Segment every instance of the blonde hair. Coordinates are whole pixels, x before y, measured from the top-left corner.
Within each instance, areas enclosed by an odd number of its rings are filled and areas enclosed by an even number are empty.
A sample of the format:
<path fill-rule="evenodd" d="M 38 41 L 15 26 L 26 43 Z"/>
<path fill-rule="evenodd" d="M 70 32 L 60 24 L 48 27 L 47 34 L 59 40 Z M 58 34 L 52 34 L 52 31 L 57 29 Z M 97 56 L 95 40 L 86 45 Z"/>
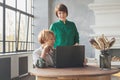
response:
<path fill-rule="evenodd" d="M 38 36 L 38 42 L 39 40 L 40 44 L 44 44 L 46 40 L 48 40 L 50 36 L 50 34 L 51 36 L 52 34 L 55 39 L 54 33 L 51 31 L 47 29 L 40 31 L 39 35 Z"/>

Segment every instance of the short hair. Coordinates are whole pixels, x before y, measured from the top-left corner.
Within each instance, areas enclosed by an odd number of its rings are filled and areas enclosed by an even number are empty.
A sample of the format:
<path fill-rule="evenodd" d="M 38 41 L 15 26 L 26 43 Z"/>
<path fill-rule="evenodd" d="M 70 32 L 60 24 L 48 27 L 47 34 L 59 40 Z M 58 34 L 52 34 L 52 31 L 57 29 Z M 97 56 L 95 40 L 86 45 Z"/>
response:
<path fill-rule="evenodd" d="M 68 11 L 67 7 L 63 4 L 59 4 L 55 7 L 55 11 L 57 18 L 58 16 L 57 12 L 60 11 L 66 12 L 66 13 L 68 17 Z"/>
<path fill-rule="evenodd" d="M 47 39 L 48 39 L 50 35 L 53 35 L 54 39 L 55 37 L 53 32 L 47 29 L 40 31 L 40 33 L 38 35 L 38 40 L 40 44 L 44 44 Z"/>

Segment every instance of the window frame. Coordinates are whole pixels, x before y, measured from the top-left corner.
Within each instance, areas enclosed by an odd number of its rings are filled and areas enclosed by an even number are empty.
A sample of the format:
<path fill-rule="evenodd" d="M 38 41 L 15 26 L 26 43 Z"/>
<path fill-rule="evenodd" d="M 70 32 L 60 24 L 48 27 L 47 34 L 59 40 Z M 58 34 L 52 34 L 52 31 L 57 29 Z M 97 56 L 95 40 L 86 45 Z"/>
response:
<path fill-rule="evenodd" d="M 33 6 L 32 8 L 33 4 L 33 0 L 31 0 L 31 6 L 32 4 L 31 9 L 32 12 L 31 13 L 27 13 L 27 10 L 26 8 L 26 10 L 26 11 L 24 11 L 17 9 L 17 0 L 16 0 L 15 5 L 15 7 L 10 6 L 6 4 L 5 5 L 6 0 L 3 0 L 3 3 L 0 2 L 0 6 L 3 7 L 3 27 L 2 25 L 3 29 L 3 36 L 2 34 L 3 38 L 2 42 L 3 44 L 3 48 L 2 49 L 4 50 L 0 51 L 0 54 L 3 53 L 20 52 L 33 51 L 33 47 L 32 47 L 34 43 L 32 37 L 33 39 L 33 29 L 32 31 L 33 27 L 33 17 L 34 19 L 33 11 Z M 16 17 L 15 22 L 15 27 L 17 30 L 16 29 L 17 34 L 14 34 L 15 38 L 15 42 L 14 40 L 12 41 L 6 41 L 6 32 L 5 34 L 6 28 L 6 23 L 5 25 L 6 21 L 6 9 L 9 9 L 15 12 L 15 19 Z M 21 14 L 29 18 L 28 19 L 27 21 L 28 21 L 26 24 L 27 30 L 26 41 L 23 42 L 23 41 L 19 41 L 19 35 L 20 37 L 19 29 L 21 26 L 20 27 L 21 20 L 20 22 L 21 16 Z M 7 52 L 6 50 L 6 46 L 7 42 L 9 46 L 10 42 L 12 45 L 15 44 L 13 47 L 15 47 L 15 50 L 9 50 L 9 48 Z M 25 43 L 26 47 L 25 49 L 18 49 L 19 47 L 18 46 L 19 42 L 24 43 Z M 28 41 L 29 29 L 30 27 L 31 28 L 31 32 L 30 35 L 31 33 L 30 37 L 31 35 L 31 41 Z M 19 13 L 19 17 L 18 20 L 19 18 L 18 25 L 18 30 L 17 27 L 17 13 Z M 31 49 L 27 49 L 29 48 L 26 46 L 31 45 Z M 26 2 L 26 6 L 25 4 L 26 7 L 27 9 L 27 4 L 27 0 L 25 0 Z M 9 47 L 11 47 L 10 45 Z M 30 21 L 32 22 L 29 22 Z M 30 23 L 32 24 L 29 24 Z"/>

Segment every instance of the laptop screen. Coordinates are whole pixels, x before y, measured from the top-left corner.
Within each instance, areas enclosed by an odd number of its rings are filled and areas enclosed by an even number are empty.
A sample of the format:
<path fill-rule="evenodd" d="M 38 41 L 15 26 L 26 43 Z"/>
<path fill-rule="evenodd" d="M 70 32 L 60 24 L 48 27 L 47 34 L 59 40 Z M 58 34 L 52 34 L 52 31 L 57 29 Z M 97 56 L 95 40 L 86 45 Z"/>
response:
<path fill-rule="evenodd" d="M 55 67 L 58 68 L 73 67 L 83 67 L 84 60 L 85 54 L 85 49 L 84 45 L 79 45 L 81 46 L 59 46 L 56 48 L 55 63 Z"/>

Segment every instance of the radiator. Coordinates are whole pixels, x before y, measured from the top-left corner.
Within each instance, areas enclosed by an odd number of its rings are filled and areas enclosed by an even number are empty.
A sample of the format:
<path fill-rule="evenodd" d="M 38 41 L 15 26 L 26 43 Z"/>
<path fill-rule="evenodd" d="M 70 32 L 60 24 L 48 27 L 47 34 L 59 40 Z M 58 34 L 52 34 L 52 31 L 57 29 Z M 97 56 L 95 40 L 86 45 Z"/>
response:
<path fill-rule="evenodd" d="M 0 58 L 0 80 L 11 80 L 11 58 Z"/>
<path fill-rule="evenodd" d="M 28 73 L 28 57 L 26 56 L 24 57 L 19 57 L 19 75 L 23 75 L 27 73 Z"/>

